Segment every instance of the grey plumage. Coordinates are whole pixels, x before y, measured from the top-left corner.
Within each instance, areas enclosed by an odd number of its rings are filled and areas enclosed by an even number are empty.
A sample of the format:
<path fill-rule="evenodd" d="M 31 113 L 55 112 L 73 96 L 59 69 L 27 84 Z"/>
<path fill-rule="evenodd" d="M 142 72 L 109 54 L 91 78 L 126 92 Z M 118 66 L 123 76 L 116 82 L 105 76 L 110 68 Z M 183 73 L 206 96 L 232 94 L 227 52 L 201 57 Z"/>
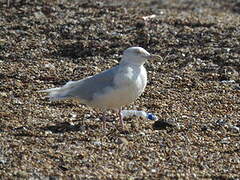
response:
<path fill-rule="evenodd" d="M 78 98 L 84 102 L 86 101 L 90 102 L 93 98 L 95 94 L 99 94 L 103 93 L 106 87 L 109 87 L 114 88 L 114 79 L 115 75 L 118 71 L 119 66 L 117 66 L 100 73 L 86 78 L 78 81 L 70 81 L 62 87 L 58 88 L 53 88 L 45 90 L 39 91 L 42 92 L 47 92 L 49 93 L 48 97 L 52 100 L 57 100 L 71 98 Z"/>

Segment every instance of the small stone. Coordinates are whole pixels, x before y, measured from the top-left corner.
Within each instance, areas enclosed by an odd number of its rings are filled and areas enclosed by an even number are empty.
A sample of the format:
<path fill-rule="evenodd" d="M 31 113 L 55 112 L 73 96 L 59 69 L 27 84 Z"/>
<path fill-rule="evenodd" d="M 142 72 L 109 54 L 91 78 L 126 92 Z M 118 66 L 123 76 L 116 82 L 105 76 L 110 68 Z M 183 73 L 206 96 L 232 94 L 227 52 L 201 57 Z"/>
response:
<path fill-rule="evenodd" d="M 74 113 L 70 113 L 72 114 L 69 114 L 69 117 L 71 120 L 75 120 L 77 116 L 78 115 Z M 73 124 L 72 123 L 72 125 L 73 125 Z"/>
<path fill-rule="evenodd" d="M 7 42 L 6 40 L 2 39 L 0 39 L 0 47 L 4 46 Z"/>
<path fill-rule="evenodd" d="M 139 134 L 140 136 L 144 136 L 147 135 L 143 132 L 140 132 Z"/>
<path fill-rule="evenodd" d="M 240 128 L 236 126 L 232 125 L 229 126 L 229 127 L 232 131 L 237 133 L 240 132 Z"/>
<path fill-rule="evenodd" d="M 14 99 L 13 102 L 13 104 L 18 105 L 20 105 L 25 104 L 19 99 Z"/>
<path fill-rule="evenodd" d="M 6 158 L 2 157 L 0 157 L 0 164 L 5 164 L 7 162 Z"/>
<path fill-rule="evenodd" d="M 156 173 L 158 171 L 155 169 L 151 169 L 151 173 Z"/>
<path fill-rule="evenodd" d="M 95 141 L 94 143 L 93 141 L 93 145 L 97 146 L 101 146 L 102 144 L 103 143 L 99 141 Z"/>
<path fill-rule="evenodd" d="M 201 128 L 202 131 L 207 131 L 209 129 L 207 125 L 203 125 Z"/>
<path fill-rule="evenodd" d="M 3 98 L 8 96 L 6 92 L 0 92 L 0 97 L 4 97 Z"/>
<path fill-rule="evenodd" d="M 129 143 L 127 139 L 123 137 L 121 137 L 119 138 L 117 143 L 119 144 L 123 144 L 128 145 L 128 143 Z"/>
<path fill-rule="evenodd" d="M 36 12 L 33 13 L 36 19 L 42 19 L 47 17 L 40 11 Z"/>
<path fill-rule="evenodd" d="M 55 66 L 52 64 L 50 63 L 48 63 L 44 65 L 46 67 L 44 68 L 55 69 Z"/>
<path fill-rule="evenodd" d="M 222 144 L 229 144 L 230 142 L 230 138 L 223 138 L 221 141 Z"/>

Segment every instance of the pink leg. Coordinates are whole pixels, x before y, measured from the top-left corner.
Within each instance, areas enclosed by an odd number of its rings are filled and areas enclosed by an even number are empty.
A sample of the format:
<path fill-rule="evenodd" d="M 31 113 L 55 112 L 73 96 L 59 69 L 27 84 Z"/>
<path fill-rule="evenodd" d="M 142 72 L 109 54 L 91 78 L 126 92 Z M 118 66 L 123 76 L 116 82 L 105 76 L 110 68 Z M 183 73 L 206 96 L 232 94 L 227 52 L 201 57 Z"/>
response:
<path fill-rule="evenodd" d="M 118 111 L 119 116 L 119 120 L 122 127 L 124 127 L 124 123 L 123 118 L 121 114 L 121 107 Z"/>
<path fill-rule="evenodd" d="M 100 119 L 102 122 L 102 129 L 106 129 L 106 118 L 103 114 L 100 118 Z"/>
<path fill-rule="evenodd" d="M 104 116 L 102 117 L 103 123 L 103 124 L 102 128 L 105 129 L 106 129 L 106 117 Z"/>

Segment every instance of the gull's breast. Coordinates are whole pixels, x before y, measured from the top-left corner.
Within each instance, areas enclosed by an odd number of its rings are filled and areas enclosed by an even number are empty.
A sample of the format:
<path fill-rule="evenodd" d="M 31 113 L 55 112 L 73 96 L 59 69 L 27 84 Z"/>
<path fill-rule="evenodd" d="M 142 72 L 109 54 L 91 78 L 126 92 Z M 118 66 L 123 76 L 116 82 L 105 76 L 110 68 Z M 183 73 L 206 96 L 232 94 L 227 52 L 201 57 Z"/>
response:
<path fill-rule="evenodd" d="M 142 66 L 140 67 L 127 67 L 120 69 L 115 78 L 114 83 L 115 81 L 115 86 L 113 87 L 106 87 L 106 88 L 102 94 L 96 94 L 91 104 L 96 107 L 103 108 L 115 109 L 119 109 L 122 106 L 132 103 L 135 99 L 141 95 L 144 90 L 147 83 L 147 76 L 146 69 Z"/>

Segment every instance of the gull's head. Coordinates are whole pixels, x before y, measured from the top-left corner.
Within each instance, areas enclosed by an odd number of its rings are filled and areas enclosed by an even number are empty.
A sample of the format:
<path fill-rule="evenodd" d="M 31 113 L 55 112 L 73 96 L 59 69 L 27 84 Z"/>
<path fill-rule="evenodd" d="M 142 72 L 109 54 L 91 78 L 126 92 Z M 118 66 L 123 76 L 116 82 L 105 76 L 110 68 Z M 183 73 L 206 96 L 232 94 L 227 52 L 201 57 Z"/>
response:
<path fill-rule="evenodd" d="M 150 60 L 155 58 L 158 56 L 154 55 L 151 54 L 143 48 L 139 47 L 131 47 L 127 49 L 123 52 L 123 55 L 120 63 L 125 63 L 129 64 L 142 65 L 148 60 Z"/>

